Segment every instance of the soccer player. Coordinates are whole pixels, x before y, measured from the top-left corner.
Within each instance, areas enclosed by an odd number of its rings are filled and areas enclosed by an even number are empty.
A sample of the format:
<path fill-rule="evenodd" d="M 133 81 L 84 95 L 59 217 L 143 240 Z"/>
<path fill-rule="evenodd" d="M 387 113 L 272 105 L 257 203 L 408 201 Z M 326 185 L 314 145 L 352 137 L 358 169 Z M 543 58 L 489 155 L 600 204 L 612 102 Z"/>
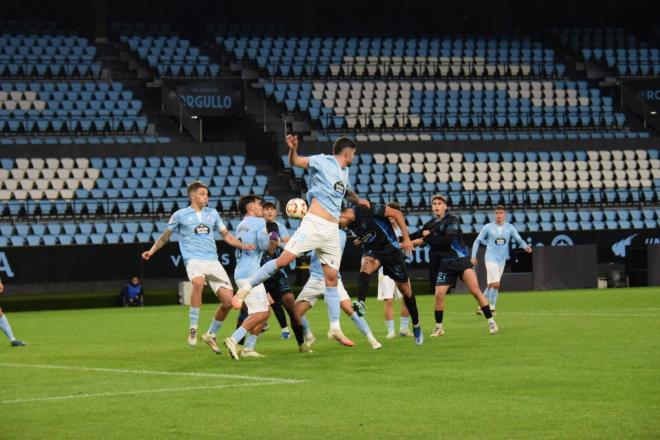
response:
<path fill-rule="evenodd" d="M 24 346 L 27 344 L 23 341 L 19 340 L 15 338 L 13 334 L 12 329 L 7 318 L 3 313 L 2 309 L 0 307 L 0 328 L 5 334 L 9 340 L 12 347 L 17 347 Z M 4 285 L 0 279 L 0 293 L 4 292 Z"/>
<path fill-rule="evenodd" d="M 236 249 L 236 265 L 234 273 L 234 278 L 237 284 L 250 277 L 260 266 L 264 251 L 276 249 L 278 241 L 270 239 L 263 216 L 262 200 L 260 196 L 249 195 L 239 198 L 238 207 L 243 219 L 236 229 L 236 237 L 241 243 L 252 245 L 252 250 Z M 257 339 L 270 314 L 269 305 L 266 291 L 263 284 L 257 284 L 251 290 L 251 294 L 246 297 L 245 302 L 247 309 L 247 317 L 235 331 L 232 335 L 223 341 L 230 355 L 235 361 L 239 359 L 238 343 L 248 334 L 244 347 L 240 352 L 240 357 L 264 357 L 254 350 Z"/>
<path fill-rule="evenodd" d="M 217 211 L 208 207 L 209 188 L 202 182 L 198 180 L 191 183 L 186 189 L 191 203 L 189 207 L 178 210 L 171 216 L 166 229 L 150 249 L 142 253 L 142 258 L 148 260 L 167 243 L 172 234 L 177 231 L 179 235 L 179 246 L 192 288 L 189 313 L 189 326 L 188 345 L 194 347 L 197 343 L 197 333 L 203 288 L 206 282 L 221 300 L 208 332 L 201 337 L 215 353 L 221 353 L 216 340 L 216 335 L 231 308 L 233 289 L 230 279 L 219 261 L 216 244 L 213 233 L 215 229 L 219 230 L 226 242 L 233 247 L 247 251 L 254 250 L 254 245 L 241 243 L 227 229 Z"/>
<path fill-rule="evenodd" d="M 280 269 L 270 278 L 264 282 L 264 286 L 276 304 L 283 305 L 289 315 L 292 328 L 299 347 L 304 343 L 303 330 L 299 317 L 296 312 L 295 298 L 289 285 L 287 275 L 284 269 Z M 261 264 L 267 263 L 270 259 L 279 257 L 281 254 L 280 246 L 285 246 L 290 239 L 289 234 L 285 226 L 281 223 L 276 221 L 277 217 L 277 209 L 273 203 L 265 203 L 263 211 L 266 222 L 266 226 L 272 240 L 275 240 L 278 245 L 272 252 L 265 252 Z M 284 338 L 284 331 L 288 331 L 286 324 L 286 318 L 281 326 L 283 338 L 288 340 L 288 336 Z"/>
<path fill-rule="evenodd" d="M 487 300 L 479 288 L 477 278 L 468 255 L 468 251 L 464 241 L 458 217 L 447 213 L 446 199 L 442 196 L 437 195 L 432 198 L 432 206 L 437 218 L 432 224 L 425 225 L 420 234 L 423 238 L 415 238 L 416 244 L 426 243 L 430 245 L 433 251 L 440 256 L 435 288 L 435 317 L 436 325 L 430 337 L 436 337 L 444 335 L 443 321 L 444 309 L 444 297 L 451 286 L 455 285 L 457 278 L 461 278 L 477 301 L 484 315 L 488 321 L 490 334 L 498 333 L 498 327 L 493 317 Z"/>
<path fill-rule="evenodd" d="M 357 147 L 354 141 L 342 136 L 333 144 L 333 155 L 320 154 L 309 157 L 298 156 L 298 136 L 288 135 L 286 141 L 289 148 L 289 161 L 292 166 L 309 170 L 311 178 L 310 187 L 307 194 L 309 209 L 297 230 L 288 242 L 280 256 L 266 263 L 248 280 L 240 285 L 232 303 L 235 308 L 240 308 L 243 301 L 252 288 L 271 277 L 276 271 L 290 264 L 301 253 L 314 251 L 322 264 L 326 288 L 324 299 L 329 312 L 330 334 L 339 341 L 345 338 L 339 326 L 340 310 L 338 291 L 338 273 L 341 257 L 338 226 L 341 204 L 345 196 L 355 203 L 361 202 L 349 188 L 349 175 L 348 168 L 353 161 Z"/>
<path fill-rule="evenodd" d="M 323 270 L 317 255 L 313 253 L 310 263 L 310 276 L 296 300 L 296 305 L 297 311 L 302 320 L 303 324 L 306 344 L 311 347 L 315 340 L 308 321 L 304 316 L 307 311 L 312 308 L 318 299 L 324 295 L 325 290 Z M 350 298 L 343 285 L 341 279 L 341 275 L 338 275 L 338 291 L 341 308 L 346 314 L 355 324 L 359 331 L 365 335 L 373 349 L 379 349 L 383 346 L 376 339 L 370 329 L 368 324 L 364 318 L 358 315 L 352 307 Z M 346 239 L 346 235 L 345 231 L 339 230 L 340 246 L 342 254 L 345 246 Z M 355 344 L 351 341 L 346 339 L 339 342 L 343 345 L 350 346 Z M 330 333 L 329 338 L 335 338 Z"/>
<path fill-rule="evenodd" d="M 477 254 L 480 244 L 485 244 L 487 247 L 485 255 L 485 263 L 487 274 L 487 287 L 484 292 L 485 297 L 488 299 L 493 315 L 496 315 L 496 304 L 500 286 L 500 282 L 505 266 L 506 261 L 509 257 L 509 248 L 512 237 L 527 253 L 532 253 L 532 248 L 522 239 L 517 230 L 512 224 L 506 222 L 506 214 L 504 206 L 498 205 L 494 210 L 495 221 L 484 226 L 473 243 L 471 260 L 472 264 L 476 266 L 477 262 Z M 481 314 L 481 309 L 477 309 L 477 313 Z"/>
<path fill-rule="evenodd" d="M 403 295 L 403 299 L 412 319 L 415 342 L 420 346 L 423 342 L 423 337 L 419 321 L 416 300 L 410 285 L 404 255 L 401 250 L 407 253 L 412 250 L 413 245 L 410 239 L 403 215 L 400 211 L 381 204 L 374 204 L 370 206 L 358 205 L 341 210 L 340 226 L 348 228 L 355 233 L 362 246 L 362 271 L 368 274 L 375 273 L 382 265 L 384 274 L 392 278 Z M 401 230 L 403 239 L 400 245 L 388 218 L 393 218 Z"/>
<path fill-rule="evenodd" d="M 382 265 L 378 272 L 378 300 L 383 301 L 384 307 L 384 315 L 387 331 L 387 339 L 395 338 L 393 304 L 394 299 L 402 300 L 403 296 L 392 278 L 384 274 Z M 408 324 L 410 315 L 406 307 L 404 302 L 401 302 L 400 313 L 400 320 L 399 335 L 404 337 L 413 335 L 409 329 Z M 396 236 L 398 242 L 402 237 L 401 230 L 394 220 L 391 216 L 389 220 Z M 387 206 L 400 211 L 400 205 L 396 202 L 390 202 Z"/>

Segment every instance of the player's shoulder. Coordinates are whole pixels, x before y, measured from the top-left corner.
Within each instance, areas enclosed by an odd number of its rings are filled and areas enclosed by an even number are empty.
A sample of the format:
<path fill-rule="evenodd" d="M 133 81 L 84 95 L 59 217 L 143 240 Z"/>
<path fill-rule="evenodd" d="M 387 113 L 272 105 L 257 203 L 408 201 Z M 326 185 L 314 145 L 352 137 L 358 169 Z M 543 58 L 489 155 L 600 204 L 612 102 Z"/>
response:
<path fill-rule="evenodd" d="M 189 213 L 192 209 L 190 206 L 176 210 L 172 215 L 173 218 L 179 218 L 184 216 Z"/>

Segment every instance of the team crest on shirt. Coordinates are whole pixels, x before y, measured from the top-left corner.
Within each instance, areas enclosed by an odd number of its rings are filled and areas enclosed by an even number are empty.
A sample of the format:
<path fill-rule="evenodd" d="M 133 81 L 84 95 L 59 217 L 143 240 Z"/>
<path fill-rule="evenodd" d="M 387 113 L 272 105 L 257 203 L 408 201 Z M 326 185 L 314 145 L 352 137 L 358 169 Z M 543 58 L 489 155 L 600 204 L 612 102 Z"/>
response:
<path fill-rule="evenodd" d="M 345 184 L 341 181 L 337 181 L 334 185 L 334 190 L 340 193 L 344 193 L 346 188 L 345 189 Z"/>
<path fill-rule="evenodd" d="M 203 224 L 200 224 L 196 226 L 194 230 L 196 235 L 207 235 L 210 233 L 210 229 L 207 225 Z"/>
<path fill-rule="evenodd" d="M 506 244 L 506 240 L 502 237 L 497 237 L 495 240 L 495 244 L 499 245 L 503 245 Z"/>

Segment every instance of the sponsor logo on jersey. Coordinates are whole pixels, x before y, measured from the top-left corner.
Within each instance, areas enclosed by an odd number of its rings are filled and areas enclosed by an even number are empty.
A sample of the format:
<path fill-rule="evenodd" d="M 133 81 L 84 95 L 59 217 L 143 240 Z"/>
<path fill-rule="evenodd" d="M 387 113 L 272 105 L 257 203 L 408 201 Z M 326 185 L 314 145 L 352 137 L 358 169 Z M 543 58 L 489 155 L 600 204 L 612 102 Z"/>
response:
<path fill-rule="evenodd" d="M 506 239 L 502 237 L 497 237 L 495 240 L 495 244 L 499 245 L 503 245 L 506 244 Z"/>
<path fill-rule="evenodd" d="M 334 189 L 335 191 L 343 194 L 345 191 L 345 184 L 341 181 L 336 181 L 334 185 Z"/>
<path fill-rule="evenodd" d="M 206 225 L 204 224 L 200 224 L 196 226 L 194 230 L 196 235 L 208 235 L 210 232 L 210 228 Z"/>

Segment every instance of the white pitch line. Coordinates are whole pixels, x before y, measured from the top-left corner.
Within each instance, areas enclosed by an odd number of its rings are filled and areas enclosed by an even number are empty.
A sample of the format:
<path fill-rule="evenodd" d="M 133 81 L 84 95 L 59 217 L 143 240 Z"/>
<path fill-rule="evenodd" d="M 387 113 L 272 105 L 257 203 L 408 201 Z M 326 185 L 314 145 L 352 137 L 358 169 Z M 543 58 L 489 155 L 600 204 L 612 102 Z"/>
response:
<path fill-rule="evenodd" d="M 505 312 L 501 315 L 513 315 L 528 316 L 526 315 L 535 316 L 563 316 L 586 317 L 639 317 L 660 318 L 660 314 L 630 314 L 614 313 L 610 314 L 606 313 L 577 313 L 558 311 L 557 312 L 551 311 L 536 311 L 532 312 Z"/>
<path fill-rule="evenodd" d="M 0 363 L 0 367 L 30 368 L 81 371 L 106 373 L 135 374 L 166 376 L 193 377 L 235 379 L 290 384 L 295 384 L 304 382 L 305 380 L 268 377 L 250 376 L 227 374 L 218 373 L 188 372 L 177 372 L 165 371 L 143 370 L 120 369 L 93 367 L 82 367 L 59 365 L 33 364 L 5 363 Z"/>
<path fill-rule="evenodd" d="M 111 397 L 132 395 L 164 393 L 183 392 L 202 390 L 210 390 L 228 388 L 246 387 L 255 386 L 288 384 L 299 383 L 303 381 L 293 382 L 282 382 L 268 381 L 266 382 L 257 382 L 238 384 L 232 384 L 208 386 L 169 388 L 145 390 L 126 391 L 116 392 L 109 392 L 85 394 L 78 394 L 36 398 L 32 398 L 9 400 L 0 401 L 0 404 L 6 404 L 53 401 L 75 399 L 104 397 Z"/>

